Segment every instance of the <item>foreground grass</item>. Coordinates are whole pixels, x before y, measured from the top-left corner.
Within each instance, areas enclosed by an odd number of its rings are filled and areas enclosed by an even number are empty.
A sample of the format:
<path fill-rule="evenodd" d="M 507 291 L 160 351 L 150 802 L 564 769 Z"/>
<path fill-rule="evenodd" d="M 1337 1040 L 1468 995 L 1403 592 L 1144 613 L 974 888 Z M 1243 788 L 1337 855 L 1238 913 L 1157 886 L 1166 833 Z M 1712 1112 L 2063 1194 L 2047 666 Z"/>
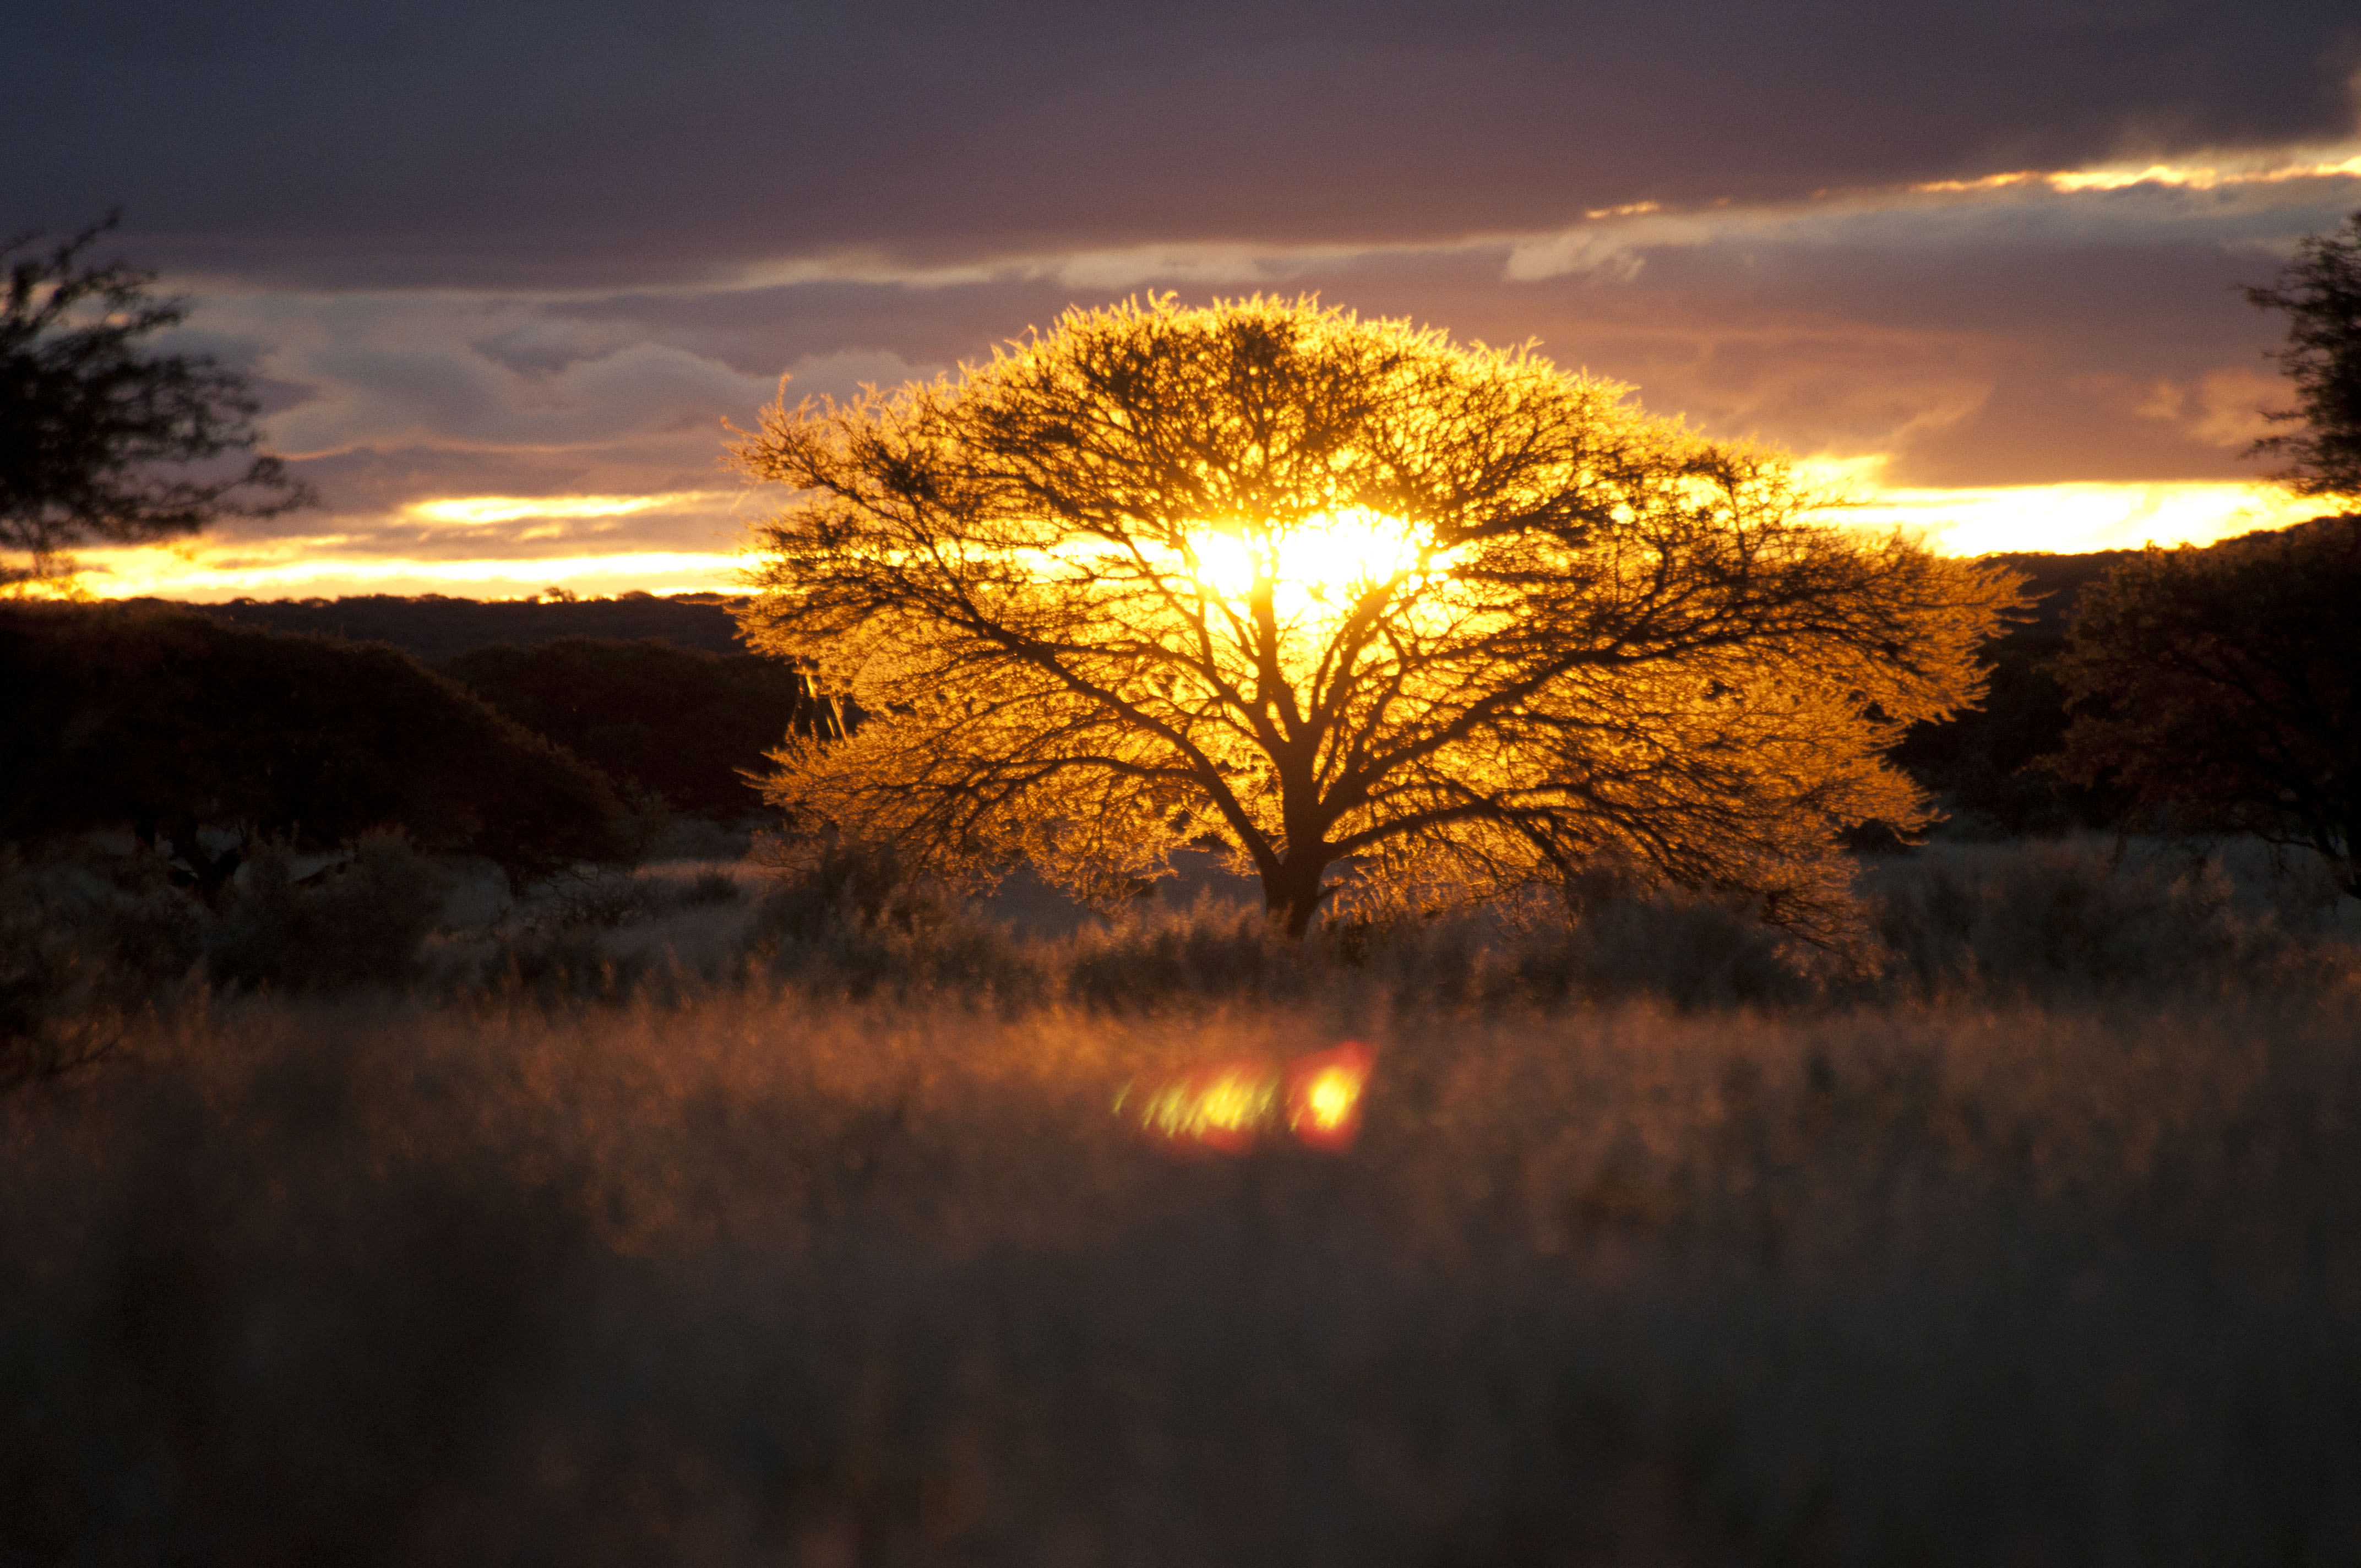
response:
<path fill-rule="evenodd" d="M 603 1008 L 262 999 L 197 1003 L 131 1028 L 107 1063 L 0 1101 L 0 1557 L 21 1562 L 1325 1564 L 2349 1563 L 2361 1555 L 2361 1014 L 2352 991 L 1766 1012 L 1425 1006 L 1370 986 L 1145 1011 L 836 1000 L 752 984 Z M 1380 1048 L 1365 1134 L 1353 1153 L 1184 1159 L 1149 1146 L 1108 1113 L 1125 1081 L 1217 1056 L 1315 1048 L 1351 1034 Z"/>

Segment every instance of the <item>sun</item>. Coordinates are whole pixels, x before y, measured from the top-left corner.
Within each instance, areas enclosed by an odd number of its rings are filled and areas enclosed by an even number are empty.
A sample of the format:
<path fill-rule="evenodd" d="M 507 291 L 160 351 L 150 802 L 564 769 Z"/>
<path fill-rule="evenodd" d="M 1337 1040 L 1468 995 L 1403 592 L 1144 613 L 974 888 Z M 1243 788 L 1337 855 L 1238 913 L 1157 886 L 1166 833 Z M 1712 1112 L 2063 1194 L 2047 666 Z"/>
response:
<path fill-rule="evenodd" d="M 1433 550 L 1430 534 L 1407 521 L 1364 509 L 1342 509 L 1287 525 L 1216 524 L 1192 533 L 1188 542 L 1191 575 L 1207 592 L 1232 602 L 1248 598 L 1266 582 L 1284 609 L 1310 601 L 1325 604 L 1349 602 L 1371 586 L 1436 574 L 1445 568 L 1447 553 Z"/>

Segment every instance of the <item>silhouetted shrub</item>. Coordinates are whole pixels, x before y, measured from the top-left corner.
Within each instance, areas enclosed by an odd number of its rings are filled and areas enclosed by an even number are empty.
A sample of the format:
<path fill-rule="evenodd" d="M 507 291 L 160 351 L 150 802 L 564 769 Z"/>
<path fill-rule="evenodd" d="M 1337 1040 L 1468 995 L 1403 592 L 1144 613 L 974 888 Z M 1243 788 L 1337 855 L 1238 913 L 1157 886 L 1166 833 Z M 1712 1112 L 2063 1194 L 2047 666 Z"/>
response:
<path fill-rule="evenodd" d="M 2272 981 L 2308 960 L 2270 910 L 2238 908 L 2230 877 L 2215 860 L 2128 862 L 2094 843 L 2063 842 L 2012 846 L 1943 846 L 1906 862 L 1882 868 L 1870 879 L 1877 928 L 1894 962 L 1894 985 L 1908 993 L 1935 998 L 2030 996 L 2048 1000 L 2124 993 L 2169 994 Z"/>
<path fill-rule="evenodd" d="M 2117 820 L 2125 805 L 2119 791 L 2070 783 L 2043 763 L 2059 753 L 2068 722 L 2065 690 L 2054 668 L 2065 647 L 2064 637 L 2023 631 L 1993 641 L 1981 653 L 1992 672 L 1986 698 L 1981 706 L 1945 722 L 1915 726 L 1891 754 L 1894 762 L 1938 795 L 1955 817 L 1944 836 L 2057 835 Z"/>
<path fill-rule="evenodd" d="M 889 850 L 828 839 L 789 840 L 763 839 L 757 852 L 775 874 L 774 887 L 752 908 L 744 932 L 749 953 L 767 974 L 825 992 L 863 998 L 878 992 L 911 995 L 944 991 L 978 1000 L 996 996 L 1005 1003 L 1038 998 L 1044 982 L 1039 963 L 1003 930 L 966 916 L 958 899 L 929 880 L 910 876 Z"/>
<path fill-rule="evenodd" d="M 2069 784 L 2043 763 L 2059 752 L 2067 722 L 2065 692 L 2055 671 L 2071 617 L 2084 594 L 2134 552 L 2106 551 L 2084 554 L 2002 553 L 1982 558 L 2023 574 L 2029 605 L 2011 629 L 1985 644 L 1979 656 L 1990 672 L 1990 686 L 1982 703 L 1945 721 L 1914 725 L 1889 755 L 1954 815 L 1942 836 L 1994 838 L 2032 834 L 2048 835 L 2109 825 L 2119 819 L 2125 804 L 2119 792 Z M 1882 850 L 1887 844 L 1870 842 L 1859 847 Z"/>
<path fill-rule="evenodd" d="M 302 850 L 334 849 L 373 828 L 400 825 L 424 851 L 483 856 L 522 881 L 576 861 L 631 859 L 642 829 L 605 777 L 393 649 L 243 630 L 184 610 L 16 603 L 0 607 L 0 685 L 20 696 L 0 770 L 0 839 L 15 839 L 127 826 L 145 842 L 168 844 L 209 896 L 217 894 L 248 846 L 277 838 Z"/>
<path fill-rule="evenodd" d="M 205 939 L 207 969 L 214 983 L 227 987 L 334 991 L 363 986 L 399 987 L 417 977 L 422 947 L 437 924 L 450 883 L 446 872 L 418 854 L 400 835 L 380 833 L 362 836 L 353 859 L 297 878 L 293 855 L 282 845 L 269 846 L 248 858 Z"/>
<path fill-rule="evenodd" d="M 1301 948 L 1273 931 L 1261 906 L 1224 903 L 1202 895 L 1188 908 L 1176 910 L 1148 905 L 1122 911 L 1103 926 L 1086 927 L 1060 945 L 1059 962 L 1064 995 L 1079 1005 L 1107 1011 L 1149 1011 L 1187 1001 L 1268 1002 L 1297 998 L 1317 989 L 1325 976 L 1322 944 Z"/>
<path fill-rule="evenodd" d="M 30 860 L 14 848 L 0 847 L 0 1091 L 71 1068 L 102 1054 L 122 1019 L 189 974 L 201 952 L 204 912 L 191 896 L 170 886 L 161 861 L 153 856 L 113 857 L 69 846 Z"/>

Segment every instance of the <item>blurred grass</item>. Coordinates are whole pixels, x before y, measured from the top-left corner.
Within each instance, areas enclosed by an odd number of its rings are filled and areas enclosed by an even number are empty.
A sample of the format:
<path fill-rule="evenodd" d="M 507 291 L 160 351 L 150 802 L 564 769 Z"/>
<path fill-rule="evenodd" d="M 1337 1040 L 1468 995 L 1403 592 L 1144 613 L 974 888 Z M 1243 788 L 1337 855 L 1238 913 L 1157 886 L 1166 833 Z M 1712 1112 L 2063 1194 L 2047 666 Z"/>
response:
<path fill-rule="evenodd" d="M 1709 898 L 1600 903 L 1576 927 L 1525 914 L 1372 932 L 1296 954 L 1212 902 L 1028 940 L 902 884 L 686 866 L 562 889 L 342 991 L 155 980 L 140 1007 L 76 1004 L 109 1032 L 104 1058 L 0 1098 L 0 1562 L 1395 1564 L 2350 1563 L 2361 1552 L 2361 1006 L 2346 917 L 2287 867 L 2056 847 L 1963 851 L 1872 870 L 1892 963 L 1878 976 L 1834 976 Z M 1294 1055 L 1351 1036 L 1379 1047 L 1365 1135 L 1351 1154 L 1177 1158 L 1110 1114 L 1125 1082 L 1234 1055 Z M 165 921 L 155 889 L 19 867 L 16 909 L 42 889 L 52 958 L 79 909 L 86 972 L 132 972 L 105 941 L 163 931 L 184 964 L 226 938 Z M 425 885 L 383 845 L 330 905 L 271 872 L 236 929 L 321 934 L 333 906 L 390 930 L 361 889 Z"/>
<path fill-rule="evenodd" d="M 10 1099 L 0 1173 L 0 1501 L 11 1561 L 1467 1563 L 2339 1563 L 2361 1542 L 2361 1180 L 2351 1155 L 2361 1100 L 2353 1001 L 1685 1016 L 1640 1006 L 1492 1021 L 1444 1010 L 1342 1018 L 1316 1005 L 1128 1020 L 1058 1007 L 1011 1021 L 959 1008 L 809 1003 L 752 988 L 674 1007 L 481 1009 L 260 1000 L 218 1002 L 140 1026 L 124 1058 Z M 1352 1155 L 1181 1160 L 1144 1146 L 1106 1111 L 1123 1080 L 1213 1056 L 1325 1045 L 1348 1025 L 1381 1048 L 1366 1134 Z"/>

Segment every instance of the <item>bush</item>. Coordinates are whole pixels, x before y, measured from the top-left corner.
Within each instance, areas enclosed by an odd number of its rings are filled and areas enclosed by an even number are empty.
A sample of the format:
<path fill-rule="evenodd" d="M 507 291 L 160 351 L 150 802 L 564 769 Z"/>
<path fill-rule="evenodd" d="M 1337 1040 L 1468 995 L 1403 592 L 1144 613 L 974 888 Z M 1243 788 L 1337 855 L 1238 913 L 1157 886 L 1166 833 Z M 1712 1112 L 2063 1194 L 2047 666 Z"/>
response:
<path fill-rule="evenodd" d="M 774 872 L 774 887 L 754 905 L 746 931 L 749 953 L 771 976 L 832 994 L 865 998 L 879 992 L 905 995 L 947 991 L 1014 1003 L 1038 996 L 1044 980 L 1039 965 L 1002 930 L 967 917 L 954 896 L 928 879 L 910 877 L 890 849 L 833 839 L 763 839 L 756 855 Z"/>
<path fill-rule="evenodd" d="M 283 845 L 270 845 L 248 859 L 205 940 L 207 971 L 215 984 L 227 988 L 335 991 L 363 987 L 400 987 L 420 976 L 422 948 L 438 923 L 450 886 L 449 873 L 420 855 L 398 833 L 364 835 L 353 859 L 298 878 L 294 854 Z"/>
<path fill-rule="evenodd" d="M 1895 983 L 1910 993 L 1934 999 L 2028 996 L 2051 1000 L 2128 992 L 2172 994 L 2284 979 L 2308 960 L 2302 946 L 2269 909 L 2241 909 L 2228 872 L 2214 859 L 2127 858 L 2092 843 L 2069 842 L 2011 846 L 1937 846 L 1913 861 L 1879 868 L 1869 878 L 1880 938 L 1894 957 Z"/>
<path fill-rule="evenodd" d="M 13 849 L 0 847 L 0 1091 L 69 1069 L 102 1055 L 124 1016 L 145 1006 L 190 972 L 202 953 L 203 911 L 194 901 L 170 885 L 161 861 L 150 855 L 123 859 L 67 850 L 30 860 Z"/>

